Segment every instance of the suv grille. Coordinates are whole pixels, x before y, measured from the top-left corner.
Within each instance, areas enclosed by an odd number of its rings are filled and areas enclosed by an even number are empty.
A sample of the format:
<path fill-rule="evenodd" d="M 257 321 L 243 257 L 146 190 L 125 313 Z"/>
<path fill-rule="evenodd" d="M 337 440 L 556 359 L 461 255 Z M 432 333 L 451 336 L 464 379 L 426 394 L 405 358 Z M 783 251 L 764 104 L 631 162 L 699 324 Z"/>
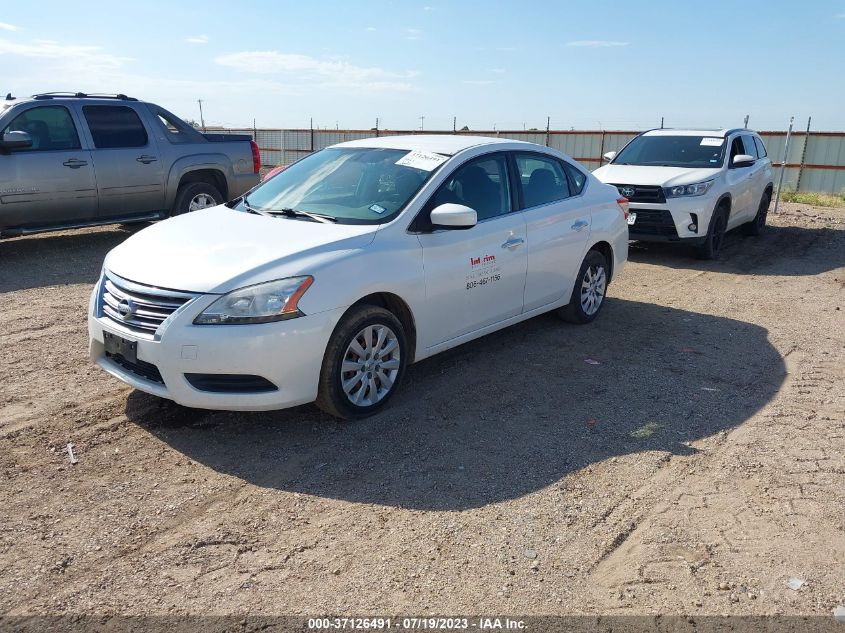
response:
<path fill-rule="evenodd" d="M 663 188 L 659 186 L 629 185 L 625 184 L 614 184 L 618 191 L 631 202 L 656 203 L 665 203 L 666 201 Z M 633 189 L 633 195 L 627 195 L 623 193 L 623 189 Z"/>
<path fill-rule="evenodd" d="M 168 290 L 137 284 L 107 273 L 101 293 L 101 303 L 100 308 L 104 317 L 131 331 L 142 334 L 150 334 L 155 332 L 164 320 L 179 308 L 197 295 L 191 293 Z"/>
<path fill-rule="evenodd" d="M 629 227 L 629 231 L 631 239 L 637 239 L 637 235 L 660 236 L 678 239 L 678 233 L 671 214 L 668 210 L 642 209 L 631 209 L 631 213 L 636 213 L 636 219 L 635 224 Z"/>

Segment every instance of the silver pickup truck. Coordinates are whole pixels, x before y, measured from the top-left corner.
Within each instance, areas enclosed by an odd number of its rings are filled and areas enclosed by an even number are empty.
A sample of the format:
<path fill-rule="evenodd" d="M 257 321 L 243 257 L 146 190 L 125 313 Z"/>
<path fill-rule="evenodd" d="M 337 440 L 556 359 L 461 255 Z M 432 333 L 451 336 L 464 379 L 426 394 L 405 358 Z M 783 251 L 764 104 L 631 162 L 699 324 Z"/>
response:
<path fill-rule="evenodd" d="M 24 99 L 7 98 L 0 102 L 0 237 L 103 224 L 154 220 L 214 205 L 240 196 L 259 182 L 260 157 L 258 148 L 248 135 L 203 134 L 159 106 L 122 95 L 88 95 L 81 93 L 47 93 Z"/>

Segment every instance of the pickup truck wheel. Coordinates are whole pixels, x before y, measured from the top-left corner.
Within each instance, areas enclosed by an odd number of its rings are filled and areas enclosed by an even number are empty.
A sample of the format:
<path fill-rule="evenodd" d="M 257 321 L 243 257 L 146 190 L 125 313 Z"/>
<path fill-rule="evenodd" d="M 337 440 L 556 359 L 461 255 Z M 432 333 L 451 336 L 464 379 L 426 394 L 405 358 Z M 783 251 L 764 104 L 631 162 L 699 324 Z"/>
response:
<path fill-rule="evenodd" d="M 750 236 L 757 236 L 761 234 L 766 224 L 767 216 L 771 197 L 769 193 L 765 192 L 762 198 L 756 214 L 753 220 L 742 225 L 744 234 Z"/>
<path fill-rule="evenodd" d="M 568 304 L 559 310 L 558 315 L 566 321 L 578 324 L 585 324 L 594 320 L 598 315 L 604 303 L 608 282 L 607 272 L 608 268 L 605 256 L 596 250 L 592 250 L 587 253 L 581 266 Z"/>
<path fill-rule="evenodd" d="M 703 244 L 698 247 L 697 254 L 700 259 L 709 260 L 713 260 L 717 258 L 723 242 L 727 224 L 727 210 L 723 207 L 719 207 L 714 213 L 711 219 L 707 235 Z"/>
<path fill-rule="evenodd" d="M 374 414 L 385 405 L 395 392 L 403 376 L 407 361 L 408 348 L 403 327 L 398 319 L 390 312 L 380 307 L 363 305 L 346 314 L 336 328 L 327 346 L 321 371 L 316 405 L 328 413 L 343 419 L 364 417 Z"/>
<path fill-rule="evenodd" d="M 218 205 L 223 202 L 223 198 L 219 191 L 211 184 L 204 182 L 194 182 L 183 185 L 178 191 L 171 213 L 172 216 L 179 215 L 189 212 Z"/>

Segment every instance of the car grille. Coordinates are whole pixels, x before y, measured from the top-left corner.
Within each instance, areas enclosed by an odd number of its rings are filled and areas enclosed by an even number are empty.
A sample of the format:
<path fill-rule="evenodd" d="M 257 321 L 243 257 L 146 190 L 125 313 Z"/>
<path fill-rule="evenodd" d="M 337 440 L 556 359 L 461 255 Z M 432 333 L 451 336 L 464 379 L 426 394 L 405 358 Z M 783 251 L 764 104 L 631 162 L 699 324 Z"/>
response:
<path fill-rule="evenodd" d="M 663 188 L 658 186 L 630 185 L 626 184 L 614 184 L 620 194 L 626 197 L 630 202 L 657 203 L 665 203 L 666 201 Z M 624 194 L 622 189 L 633 189 L 633 194 L 629 195 Z"/>
<path fill-rule="evenodd" d="M 671 213 L 667 210 L 639 209 L 631 209 L 631 213 L 636 213 L 636 220 L 634 225 L 630 226 L 630 233 L 631 239 L 636 239 L 638 235 L 647 236 L 661 236 L 669 238 L 678 238 L 678 234 Z"/>
<path fill-rule="evenodd" d="M 123 368 L 147 380 L 163 385 L 165 384 L 158 368 L 154 365 L 139 359 L 134 361 L 128 361 L 123 356 L 106 353 L 106 357 L 113 362 Z"/>
<path fill-rule="evenodd" d="M 149 335 L 155 332 L 164 320 L 179 308 L 198 295 L 190 293 L 163 289 L 134 283 L 107 273 L 102 287 L 100 308 L 102 315 L 120 326 L 136 333 Z"/>

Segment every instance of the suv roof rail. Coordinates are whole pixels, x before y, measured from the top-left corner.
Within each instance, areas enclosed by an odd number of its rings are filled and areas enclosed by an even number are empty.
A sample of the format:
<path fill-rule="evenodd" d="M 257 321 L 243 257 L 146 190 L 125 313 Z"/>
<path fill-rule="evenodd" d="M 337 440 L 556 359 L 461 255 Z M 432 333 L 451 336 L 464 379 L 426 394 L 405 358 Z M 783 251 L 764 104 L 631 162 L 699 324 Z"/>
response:
<path fill-rule="evenodd" d="M 130 101 L 138 101 L 136 99 L 120 93 L 116 94 L 71 92 L 46 92 L 33 95 L 33 98 L 37 100 L 59 98 L 87 98 L 108 99 L 112 99 Z"/>

